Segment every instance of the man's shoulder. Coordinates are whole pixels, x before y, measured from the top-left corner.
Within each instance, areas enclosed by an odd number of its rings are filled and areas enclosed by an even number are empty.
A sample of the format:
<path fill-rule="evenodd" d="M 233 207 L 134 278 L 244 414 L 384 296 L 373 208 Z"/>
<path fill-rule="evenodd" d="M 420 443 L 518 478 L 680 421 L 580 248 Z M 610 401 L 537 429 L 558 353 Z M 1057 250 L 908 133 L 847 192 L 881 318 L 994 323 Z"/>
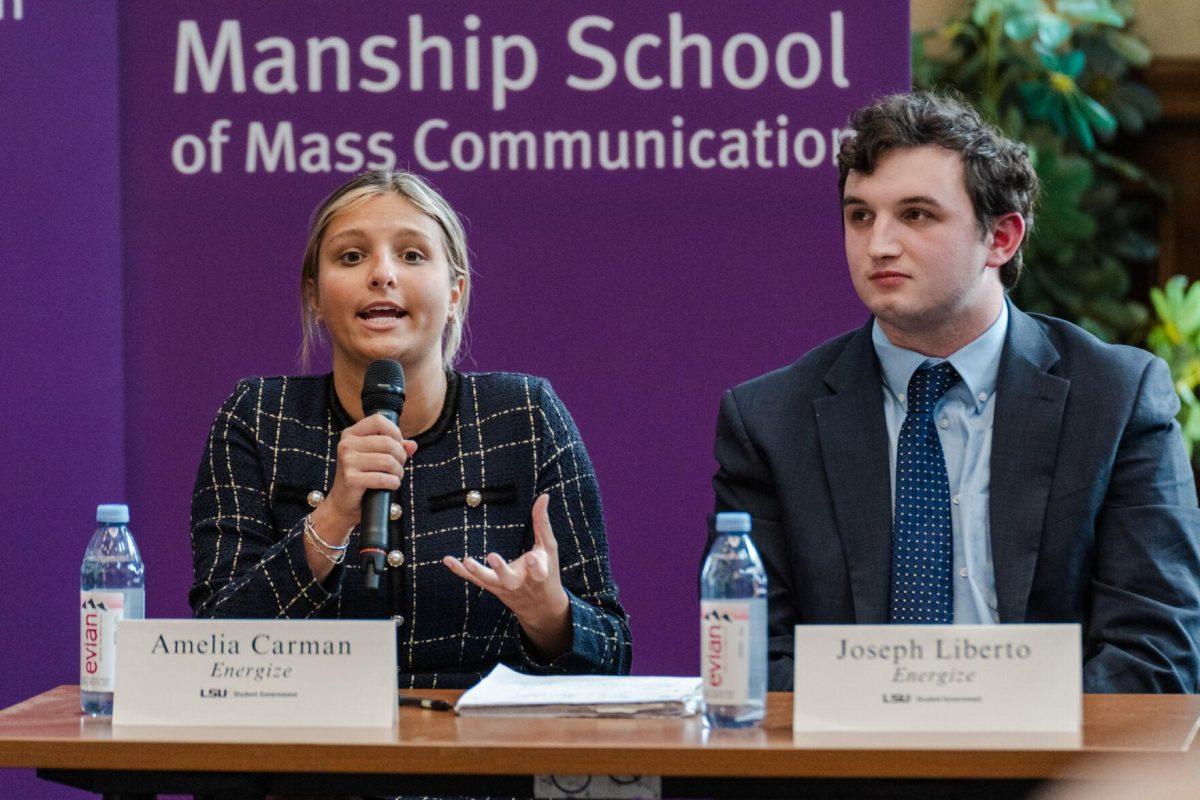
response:
<path fill-rule="evenodd" d="M 824 384 L 826 375 L 854 338 L 864 332 L 863 327 L 847 332 L 827 341 L 808 352 L 792 363 L 751 379 L 734 387 L 730 391 L 742 402 L 751 402 L 772 398 L 827 394 Z"/>
<path fill-rule="evenodd" d="M 1026 317 L 1036 325 L 1057 352 L 1060 360 L 1051 371 L 1069 379 L 1112 381 L 1114 377 L 1128 377 L 1133 378 L 1142 374 L 1154 356 L 1146 350 L 1128 345 L 1106 342 L 1080 326 L 1062 319 L 1037 313 L 1025 313 Z"/>

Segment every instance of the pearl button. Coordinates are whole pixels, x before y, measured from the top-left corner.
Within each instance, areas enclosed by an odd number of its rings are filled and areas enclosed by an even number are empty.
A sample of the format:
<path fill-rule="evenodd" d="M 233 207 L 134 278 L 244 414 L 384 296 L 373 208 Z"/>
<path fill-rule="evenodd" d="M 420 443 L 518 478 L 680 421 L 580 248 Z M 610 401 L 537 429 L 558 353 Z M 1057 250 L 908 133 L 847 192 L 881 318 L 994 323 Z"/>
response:
<path fill-rule="evenodd" d="M 404 562 L 404 555 L 399 549 L 393 549 L 387 555 L 387 562 L 390 567 L 400 567 Z"/>
<path fill-rule="evenodd" d="M 967 578 L 969 574 L 968 568 L 964 567 L 960 569 L 959 574 L 962 578 Z"/>
<path fill-rule="evenodd" d="M 476 490 L 471 490 L 466 495 L 465 501 L 468 506 L 472 508 L 478 507 L 482 501 L 482 496 L 480 492 Z"/>
<path fill-rule="evenodd" d="M 953 496 L 952 500 L 953 504 L 958 505 L 960 502 L 960 495 L 957 494 Z"/>
<path fill-rule="evenodd" d="M 985 392 L 980 392 L 978 395 L 978 399 L 981 401 L 986 401 L 988 397 L 987 393 Z"/>
<path fill-rule="evenodd" d="M 395 615 L 391 618 L 397 627 L 404 625 L 405 619 L 402 615 Z"/>
<path fill-rule="evenodd" d="M 313 490 L 307 494 L 307 503 L 310 507 L 315 508 L 326 498 L 323 492 L 319 490 Z"/>
<path fill-rule="evenodd" d="M 393 502 L 390 506 L 389 513 L 389 517 L 392 522 L 400 519 L 402 515 L 402 506 L 398 503 Z"/>
<path fill-rule="evenodd" d="M 902 393 L 898 395 L 899 402 L 904 403 L 906 400 L 906 395 Z"/>
<path fill-rule="evenodd" d="M 949 421 L 947 418 L 943 418 L 940 422 L 940 427 L 943 429 L 947 429 L 949 426 Z"/>

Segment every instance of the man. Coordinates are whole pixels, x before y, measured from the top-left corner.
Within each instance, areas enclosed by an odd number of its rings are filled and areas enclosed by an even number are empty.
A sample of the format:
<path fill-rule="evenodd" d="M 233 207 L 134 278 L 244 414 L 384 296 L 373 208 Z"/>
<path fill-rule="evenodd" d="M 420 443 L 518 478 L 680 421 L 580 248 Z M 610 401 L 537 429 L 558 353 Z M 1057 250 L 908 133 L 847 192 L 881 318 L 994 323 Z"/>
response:
<path fill-rule="evenodd" d="M 874 317 L 865 326 L 825 343 L 789 366 L 727 391 L 722 401 L 715 448 L 719 467 L 714 479 L 717 509 L 749 511 L 769 579 L 770 689 L 791 689 L 794 624 L 1078 622 L 1082 624 L 1085 692 L 1194 692 L 1200 670 L 1200 559 L 1195 484 L 1174 417 L 1179 407 L 1166 364 L 1140 349 L 1105 344 L 1067 321 L 1020 312 L 1005 298 L 1022 268 L 1021 246 L 1032 225 L 1037 180 L 1023 146 L 1003 138 L 970 109 L 948 98 L 917 94 L 886 97 L 852 115 L 855 134 L 838 155 L 846 256 L 855 290 Z"/>

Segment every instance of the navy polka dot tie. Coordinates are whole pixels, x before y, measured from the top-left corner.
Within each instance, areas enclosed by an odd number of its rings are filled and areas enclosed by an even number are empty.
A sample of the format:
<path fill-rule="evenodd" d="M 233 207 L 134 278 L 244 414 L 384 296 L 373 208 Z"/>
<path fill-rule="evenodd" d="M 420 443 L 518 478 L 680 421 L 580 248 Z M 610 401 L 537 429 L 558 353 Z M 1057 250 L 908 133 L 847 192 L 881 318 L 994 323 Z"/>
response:
<path fill-rule="evenodd" d="M 933 414 L 937 401 L 961 379 L 949 361 L 935 366 L 917 370 L 910 380 L 908 388 L 908 411 L 900 431 L 896 464 L 896 495 L 892 545 L 890 622 L 905 624 L 953 622 L 952 540 L 949 485 L 945 462 Z"/>

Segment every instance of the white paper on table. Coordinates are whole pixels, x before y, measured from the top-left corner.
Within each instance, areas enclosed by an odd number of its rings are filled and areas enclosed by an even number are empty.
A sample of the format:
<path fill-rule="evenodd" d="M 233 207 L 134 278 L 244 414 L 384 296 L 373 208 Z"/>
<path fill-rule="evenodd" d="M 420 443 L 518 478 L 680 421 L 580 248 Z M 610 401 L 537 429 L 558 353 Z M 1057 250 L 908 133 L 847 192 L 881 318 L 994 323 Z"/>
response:
<path fill-rule="evenodd" d="M 605 716 L 654 716 L 661 717 L 690 716 L 698 711 L 701 698 L 701 681 L 698 677 L 570 675 L 539 676 L 520 673 L 498 664 L 484 679 L 462 695 L 455 706 L 459 715 L 574 716 L 590 717 Z"/>

